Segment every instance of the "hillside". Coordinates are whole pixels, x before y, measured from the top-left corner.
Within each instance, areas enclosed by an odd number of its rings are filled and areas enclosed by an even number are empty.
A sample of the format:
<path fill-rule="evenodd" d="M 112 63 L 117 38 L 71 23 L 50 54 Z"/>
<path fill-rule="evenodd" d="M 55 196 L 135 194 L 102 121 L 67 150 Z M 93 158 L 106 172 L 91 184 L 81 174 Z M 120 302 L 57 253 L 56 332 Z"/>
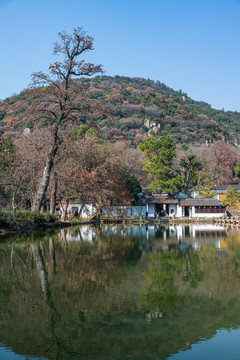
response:
<path fill-rule="evenodd" d="M 96 123 L 106 135 L 109 134 L 109 125 L 111 128 L 110 133 L 112 138 L 116 140 L 129 140 L 135 146 L 149 135 L 163 130 L 170 134 L 175 142 L 190 144 L 211 142 L 215 140 L 220 140 L 234 144 L 240 144 L 240 113 L 213 109 L 209 104 L 202 102 L 194 101 L 181 91 L 176 91 L 157 81 L 157 82 L 140 78 L 133 78 L 118 76 L 113 77 L 107 76 L 98 76 L 94 78 L 82 79 L 82 84 L 88 94 L 89 98 L 98 100 L 112 111 L 112 116 L 111 127 L 105 115 L 93 114 L 93 118 Z M 5 133 L 13 133 L 16 131 L 21 131 L 26 127 L 34 127 L 34 122 L 27 122 L 23 115 L 33 98 L 29 92 L 23 92 L 18 95 L 6 99 L 0 103 L 0 134 Z M 82 124 L 86 121 L 83 115 L 77 119 L 73 119 L 74 123 Z M 46 126 L 47 122 L 43 121 L 41 126 Z"/>

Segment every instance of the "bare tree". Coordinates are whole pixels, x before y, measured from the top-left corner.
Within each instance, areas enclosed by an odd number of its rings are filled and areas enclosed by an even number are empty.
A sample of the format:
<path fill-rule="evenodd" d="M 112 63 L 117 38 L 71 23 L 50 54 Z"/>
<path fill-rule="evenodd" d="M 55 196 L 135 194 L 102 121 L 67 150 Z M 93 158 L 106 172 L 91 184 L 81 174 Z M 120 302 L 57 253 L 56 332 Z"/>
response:
<path fill-rule="evenodd" d="M 214 168 L 216 176 L 217 184 L 218 185 L 222 185 L 231 183 L 233 180 L 233 169 L 237 161 L 237 155 L 236 150 L 229 145 L 220 141 L 215 141 L 211 147 L 211 149 L 213 156 L 216 159 Z"/>
<path fill-rule="evenodd" d="M 4 152 L 4 159 L 1 159 L 0 170 L 0 183 L 6 196 L 11 196 L 11 200 L 13 212 L 15 216 L 17 209 L 27 202 L 32 203 L 36 187 L 43 169 L 43 160 L 46 156 L 46 147 L 49 145 L 48 140 L 48 133 L 46 129 L 36 129 L 31 133 L 26 135 L 22 134 L 19 134 L 18 138 L 11 142 L 12 143 L 11 152 Z"/>
<path fill-rule="evenodd" d="M 56 168 L 59 180 L 58 193 L 59 198 L 66 204 L 68 199 L 75 198 L 79 199 L 83 205 L 88 201 L 100 208 L 104 205 L 108 204 L 113 198 L 120 197 L 122 203 L 128 203 L 130 200 L 125 187 L 121 174 L 125 167 L 123 155 L 119 148 L 114 144 L 103 142 L 96 137 L 92 136 L 87 136 L 83 138 L 74 140 L 70 147 L 62 151 L 62 160 Z"/>
<path fill-rule="evenodd" d="M 58 150 L 61 140 L 59 136 L 59 127 L 70 118 L 80 113 L 86 113 L 90 111 L 92 105 L 88 99 L 84 96 L 84 91 L 76 77 L 89 76 L 102 72 L 101 64 L 96 66 L 91 63 L 87 63 L 80 57 L 85 53 L 93 49 L 93 38 L 87 35 L 85 31 L 80 27 L 74 29 L 73 34 L 69 35 L 64 32 L 59 33 L 60 42 L 56 42 L 53 50 L 54 54 L 62 57 L 62 61 L 57 61 L 49 66 L 49 73 L 47 74 L 40 72 L 32 74 L 33 80 L 32 86 L 35 98 L 28 112 L 30 117 L 31 113 L 35 120 L 45 118 L 51 126 L 51 142 L 40 182 L 35 195 L 32 210 L 39 211 L 42 205 L 47 189 L 56 154 Z"/>

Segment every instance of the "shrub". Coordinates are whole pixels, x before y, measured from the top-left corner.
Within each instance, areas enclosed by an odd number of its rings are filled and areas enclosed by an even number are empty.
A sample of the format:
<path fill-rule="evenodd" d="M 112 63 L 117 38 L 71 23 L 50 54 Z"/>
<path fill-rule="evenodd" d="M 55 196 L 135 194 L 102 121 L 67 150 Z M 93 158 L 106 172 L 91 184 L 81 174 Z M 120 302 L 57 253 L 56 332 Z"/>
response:
<path fill-rule="evenodd" d="M 54 223 L 58 221 L 58 217 L 54 214 L 50 214 L 34 212 L 21 211 L 17 212 L 16 216 L 14 217 L 12 213 L 13 212 L 1 211 L 0 212 L 0 228 L 4 228 L 15 229 L 23 227 L 27 227 L 36 228 L 44 227 L 50 224 Z"/>

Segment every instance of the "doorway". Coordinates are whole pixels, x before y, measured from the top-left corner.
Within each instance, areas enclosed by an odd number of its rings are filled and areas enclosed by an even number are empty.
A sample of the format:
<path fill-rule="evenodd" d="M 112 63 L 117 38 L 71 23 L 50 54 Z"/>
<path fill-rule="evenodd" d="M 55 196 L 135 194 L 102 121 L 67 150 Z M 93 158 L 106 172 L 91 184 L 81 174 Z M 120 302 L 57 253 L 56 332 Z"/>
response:
<path fill-rule="evenodd" d="M 189 206 L 185 206 L 185 214 L 184 215 L 185 217 L 189 217 Z"/>

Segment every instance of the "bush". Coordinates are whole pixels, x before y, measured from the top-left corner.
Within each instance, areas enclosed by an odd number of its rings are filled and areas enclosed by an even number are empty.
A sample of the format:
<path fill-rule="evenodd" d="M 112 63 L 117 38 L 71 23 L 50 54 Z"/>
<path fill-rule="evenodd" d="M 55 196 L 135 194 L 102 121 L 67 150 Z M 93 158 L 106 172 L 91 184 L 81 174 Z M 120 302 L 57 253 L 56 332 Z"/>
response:
<path fill-rule="evenodd" d="M 12 213 L 13 212 L 1 211 L 0 212 L 0 228 L 3 228 L 16 229 L 24 227 L 31 228 L 38 228 L 45 227 L 49 224 L 55 223 L 59 220 L 57 216 L 58 215 L 45 213 L 33 212 L 21 211 L 17 212 L 16 216 L 14 217 Z"/>
<path fill-rule="evenodd" d="M 10 219 L 11 219 L 10 214 L 11 213 L 7 212 L 0 211 L 0 228 L 9 227 L 10 223 L 12 226 Z"/>

